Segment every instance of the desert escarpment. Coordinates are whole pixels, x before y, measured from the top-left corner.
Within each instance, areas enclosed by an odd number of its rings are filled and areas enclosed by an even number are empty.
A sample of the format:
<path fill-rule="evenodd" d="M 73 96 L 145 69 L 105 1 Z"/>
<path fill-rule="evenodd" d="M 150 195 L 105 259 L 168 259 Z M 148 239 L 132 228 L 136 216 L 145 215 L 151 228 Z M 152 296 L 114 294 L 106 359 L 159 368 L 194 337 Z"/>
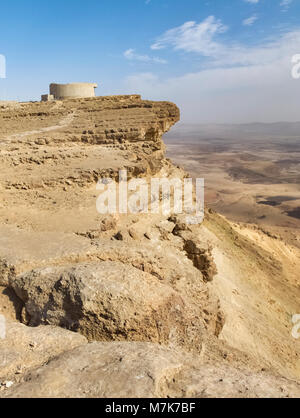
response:
<path fill-rule="evenodd" d="M 162 137 L 179 119 L 179 109 L 172 103 L 147 101 L 133 95 L 1 106 L 0 113 L 1 172 L 0 177 L 0 311 L 7 319 L 7 338 L 0 341 L 1 368 L 0 373 L 1 397 L 85 397 L 140 396 L 257 397 L 268 396 L 295 397 L 300 395 L 299 342 L 291 337 L 290 316 L 297 312 L 299 296 L 299 253 L 268 236 L 260 242 L 256 237 L 261 233 L 229 221 L 209 210 L 202 225 L 187 225 L 184 215 L 165 216 L 158 214 L 101 215 L 96 211 L 96 183 L 101 178 L 109 177 L 118 180 L 119 169 L 126 169 L 129 177 L 185 177 L 186 173 L 166 159 Z"/>

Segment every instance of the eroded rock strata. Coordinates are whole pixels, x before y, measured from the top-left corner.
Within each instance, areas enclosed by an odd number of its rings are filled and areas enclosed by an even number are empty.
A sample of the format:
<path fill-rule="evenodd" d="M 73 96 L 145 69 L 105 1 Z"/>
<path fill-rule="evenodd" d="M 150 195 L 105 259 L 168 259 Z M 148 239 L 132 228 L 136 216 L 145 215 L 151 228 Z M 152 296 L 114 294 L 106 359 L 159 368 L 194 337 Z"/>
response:
<path fill-rule="evenodd" d="M 96 183 L 101 178 L 109 177 L 118 180 L 120 169 L 126 169 L 129 177 L 149 178 L 153 176 L 185 178 L 186 173 L 165 158 L 162 135 L 179 120 L 179 110 L 173 103 L 144 101 L 137 95 L 38 103 L 2 105 L 0 111 L 1 170 L 0 175 L 0 313 L 6 317 L 7 335 L 0 342 L 0 397 L 145 397 L 149 396 L 246 397 L 295 397 L 300 395 L 299 341 L 291 337 L 291 316 L 298 311 L 300 254 L 293 248 L 245 225 L 232 224 L 217 214 L 208 210 L 202 225 L 187 225 L 185 215 L 164 216 L 160 214 L 100 215 L 96 209 L 97 192 Z"/>

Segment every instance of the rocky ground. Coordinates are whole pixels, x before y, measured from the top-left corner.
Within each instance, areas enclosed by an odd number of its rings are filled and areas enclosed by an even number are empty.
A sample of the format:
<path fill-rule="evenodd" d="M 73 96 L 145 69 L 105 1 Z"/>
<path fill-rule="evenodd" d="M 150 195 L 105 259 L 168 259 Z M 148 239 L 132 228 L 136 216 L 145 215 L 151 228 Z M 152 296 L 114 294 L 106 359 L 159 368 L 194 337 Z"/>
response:
<path fill-rule="evenodd" d="M 201 225 L 187 225 L 185 215 L 164 216 L 159 214 L 100 215 L 96 209 L 98 178 L 110 177 L 118 180 L 119 169 L 127 169 L 130 178 L 185 177 L 184 171 L 166 159 L 162 135 L 179 120 L 179 109 L 171 103 L 145 101 L 135 95 L 43 103 L 0 105 L 0 196 L 0 313 L 6 317 L 6 338 L 0 341 L 0 397 L 300 397 L 300 342 L 292 337 L 292 316 L 299 311 L 299 284 L 300 250 L 258 228 L 231 223 L 213 211 L 208 211 Z"/>

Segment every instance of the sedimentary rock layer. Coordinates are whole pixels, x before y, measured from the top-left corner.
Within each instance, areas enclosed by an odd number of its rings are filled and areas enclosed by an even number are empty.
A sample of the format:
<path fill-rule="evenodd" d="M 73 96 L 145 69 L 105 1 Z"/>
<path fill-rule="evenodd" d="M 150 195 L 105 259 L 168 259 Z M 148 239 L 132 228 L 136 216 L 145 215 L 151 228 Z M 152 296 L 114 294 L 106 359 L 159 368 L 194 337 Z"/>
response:
<path fill-rule="evenodd" d="M 166 102 L 150 102 L 133 95 L 0 106 L 0 197 L 0 311 L 8 322 L 8 337 L 0 342 L 0 350 L 5 358 L 0 369 L 0 396 L 52 396 L 56 397 L 127 396 L 284 396 L 299 396 L 299 343 L 290 336 L 290 315 L 298 310 L 299 290 L 296 274 L 300 257 L 295 253 L 293 269 L 287 266 L 285 255 L 288 248 L 274 247 L 271 236 L 262 248 L 250 235 L 211 211 L 206 211 L 204 223 L 192 226 L 186 222 L 186 214 L 99 214 L 96 209 L 97 181 L 105 176 L 119 181 L 119 169 L 127 169 L 128 178 L 137 177 L 148 179 L 153 176 L 184 179 L 186 173 L 165 158 L 162 135 L 179 120 L 179 111 L 176 105 Z"/>

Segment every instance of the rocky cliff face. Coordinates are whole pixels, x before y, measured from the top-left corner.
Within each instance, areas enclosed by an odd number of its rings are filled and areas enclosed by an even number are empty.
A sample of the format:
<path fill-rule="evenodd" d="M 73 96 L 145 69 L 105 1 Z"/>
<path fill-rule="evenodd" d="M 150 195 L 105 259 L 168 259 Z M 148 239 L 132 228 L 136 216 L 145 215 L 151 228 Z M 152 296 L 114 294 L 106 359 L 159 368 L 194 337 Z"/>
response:
<path fill-rule="evenodd" d="M 110 177 L 118 180 L 119 169 L 127 169 L 130 177 L 148 178 L 154 176 L 182 178 L 187 174 L 164 158 L 162 136 L 179 118 L 179 109 L 173 103 L 145 101 L 134 95 L 44 103 L 18 104 L 12 107 L 2 106 L 0 110 L 1 171 L 0 176 L 0 312 L 7 318 L 7 338 L 0 341 L 0 397 L 43 396 L 65 397 L 116 396 L 197 396 L 202 397 L 225 396 L 300 396 L 300 366 L 298 361 L 299 343 L 291 337 L 290 314 L 297 313 L 299 285 L 296 273 L 300 258 L 297 253 L 270 237 L 263 237 L 245 226 L 229 224 L 225 219 L 210 211 L 201 225 L 186 225 L 184 215 L 168 216 L 157 214 L 100 215 L 96 210 L 96 184 L 99 178 Z M 286 257 L 295 263 L 291 270 Z"/>

